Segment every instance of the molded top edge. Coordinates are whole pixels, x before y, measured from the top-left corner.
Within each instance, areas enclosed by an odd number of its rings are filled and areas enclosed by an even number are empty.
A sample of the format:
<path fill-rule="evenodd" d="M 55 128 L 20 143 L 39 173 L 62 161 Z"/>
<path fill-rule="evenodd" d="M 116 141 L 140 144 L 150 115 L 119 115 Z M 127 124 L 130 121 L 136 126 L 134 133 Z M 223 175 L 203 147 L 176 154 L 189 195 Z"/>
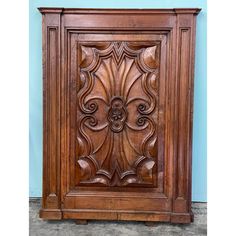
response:
<path fill-rule="evenodd" d="M 164 14 L 162 13 L 169 14 L 198 14 L 201 10 L 201 8 L 175 8 L 151 9 L 120 9 L 112 8 L 114 9 L 108 8 L 96 8 L 98 9 L 92 8 L 65 8 L 45 7 L 39 7 L 38 10 L 43 14 L 47 13 L 66 14 L 123 14 L 121 13 L 128 14 Z"/>

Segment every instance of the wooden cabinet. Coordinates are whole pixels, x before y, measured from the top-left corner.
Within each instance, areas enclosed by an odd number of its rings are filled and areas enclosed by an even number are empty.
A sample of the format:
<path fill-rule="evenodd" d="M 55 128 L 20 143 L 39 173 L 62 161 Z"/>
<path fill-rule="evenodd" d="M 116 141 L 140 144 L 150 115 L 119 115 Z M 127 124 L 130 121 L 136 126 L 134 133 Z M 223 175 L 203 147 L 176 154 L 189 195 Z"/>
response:
<path fill-rule="evenodd" d="M 166 221 L 178 223 L 187 223 L 192 220 L 191 203 L 191 162 L 193 98 L 194 50 L 196 16 L 201 9 L 151 9 L 145 10 L 93 9 L 38 8 L 43 16 L 43 118 L 44 122 L 43 157 L 43 198 L 40 216 L 45 219 L 96 219 L 152 221 Z"/>

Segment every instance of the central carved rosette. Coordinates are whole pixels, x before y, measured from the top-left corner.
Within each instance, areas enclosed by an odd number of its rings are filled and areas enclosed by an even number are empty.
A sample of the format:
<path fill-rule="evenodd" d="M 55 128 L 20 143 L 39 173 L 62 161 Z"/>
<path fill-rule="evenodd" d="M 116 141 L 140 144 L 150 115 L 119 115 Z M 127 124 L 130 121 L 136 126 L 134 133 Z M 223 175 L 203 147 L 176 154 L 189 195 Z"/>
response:
<path fill-rule="evenodd" d="M 108 113 L 108 120 L 110 125 L 110 129 L 114 132 L 117 132 L 115 133 L 122 131 L 124 127 L 126 119 L 127 119 L 127 112 L 124 106 L 124 103 L 122 98 L 120 97 L 115 97 L 111 99 L 110 107 Z"/>

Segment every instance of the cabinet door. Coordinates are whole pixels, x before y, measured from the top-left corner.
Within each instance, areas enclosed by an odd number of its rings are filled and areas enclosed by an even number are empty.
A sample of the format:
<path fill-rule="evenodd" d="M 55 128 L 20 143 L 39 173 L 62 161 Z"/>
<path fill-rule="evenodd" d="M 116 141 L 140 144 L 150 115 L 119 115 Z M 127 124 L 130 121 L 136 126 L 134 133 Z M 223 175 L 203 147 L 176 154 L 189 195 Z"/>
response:
<path fill-rule="evenodd" d="M 145 34 L 141 32 L 131 33 L 80 33 L 72 32 L 68 38 L 67 49 L 68 72 L 69 88 L 68 94 L 69 98 L 69 139 L 70 147 L 67 165 L 69 166 L 68 176 L 69 180 L 67 198 L 80 197 L 86 192 L 97 199 L 100 193 L 110 199 L 112 194 L 129 197 L 126 203 L 113 201 L 112 209 L 129 209 L 127 202 L 141 200 L 136 197 L 144 198 L 143 205 L 139 203 L 135 207 L 150 210 L 170 209 L 168 194 L 168 185 L 170 181 L 168 174 L 168 167 L 169 161 L 166 153 L 166 124 L 167 72 L 168 39 L 166 34 Z M 145 198 L 151 197 L 149 196 L 161 199 L 159 203 L 150 204 L 152 200 L 145 202 Z M 93 208 L 97 206 L 91 199 L 87 201 L 87 208 Z M 86 208 L 86 203 L 80 204 L 81 200 L 76 200 L 76 208 Z M 73 207 L 68 199 L 66 208 Z M 104 203 L 103 208 L 109 207 Z"/>

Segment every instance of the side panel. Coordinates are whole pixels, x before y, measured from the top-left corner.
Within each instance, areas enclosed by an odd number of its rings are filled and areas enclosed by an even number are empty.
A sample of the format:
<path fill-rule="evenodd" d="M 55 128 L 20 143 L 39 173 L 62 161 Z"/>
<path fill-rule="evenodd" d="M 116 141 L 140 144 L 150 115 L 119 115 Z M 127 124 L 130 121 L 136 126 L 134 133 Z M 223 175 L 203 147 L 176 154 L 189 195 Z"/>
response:
<path fill-rule="evenodd" d="M 43 15 L 43 203 L 42 201 L 43 208 L 40 213 L 42 217 L 48 218 L 47 217 L 56 219 L 61 218 L 60 203 L 60 14 Z M 47 213 L 47 209 L 50 209 L 51 213 Z"/>
<path fill-rule="evenodd" d="M 192 138 L 193 98 L 193 84 L 194 58 L 195 36 L 195 17 L 191 14 L 179 14 L 177 17 L 177 57 L 176 70 L 177 88 L 176 96 L 177 100 L 176 107 L 176 121 L 177 119 L 176 128 L 176 148 L 175 171 L 175 177 L 174 200 L 173 211 L 178 213 L 191 212 L 191 176 L 192 142 Z"/>

